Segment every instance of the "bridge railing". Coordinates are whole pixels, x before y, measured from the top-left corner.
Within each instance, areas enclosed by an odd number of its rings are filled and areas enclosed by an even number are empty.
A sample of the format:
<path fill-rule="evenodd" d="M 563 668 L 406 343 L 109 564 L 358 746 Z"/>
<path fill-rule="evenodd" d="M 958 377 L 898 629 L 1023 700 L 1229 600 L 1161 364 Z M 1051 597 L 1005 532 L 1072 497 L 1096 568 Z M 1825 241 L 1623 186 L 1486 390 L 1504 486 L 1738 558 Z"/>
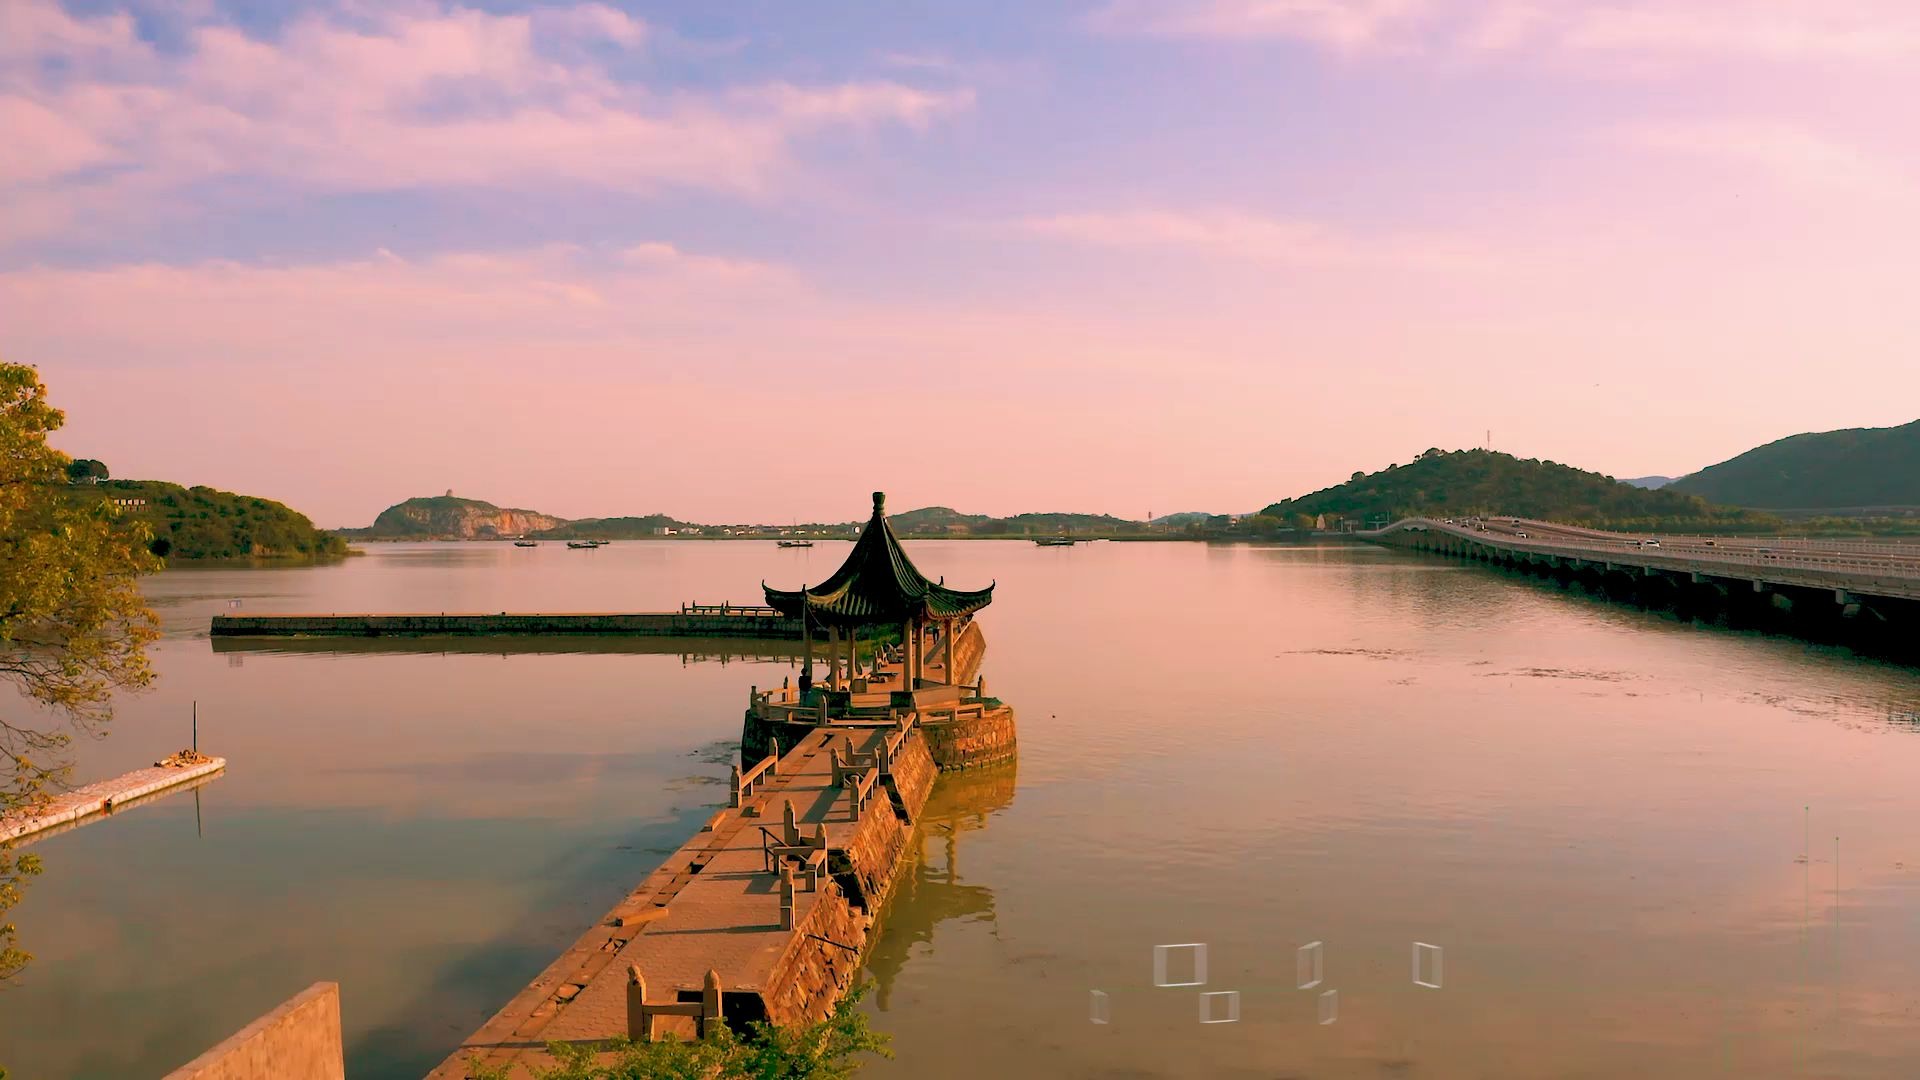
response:
<path fill-rule="evenodd" d="M 1674 549 L 1645 547 L 1633 540 L 1584 539 L 1570 536 L 1520 537 L 1507 533 L 1482 532 L 1429 519 L 1412 519 L 1380 532 L 1413 530 L 1438 532 L 1488 546 L 1580 558 L 1612 559 L 1666 569 L 1683 570 L 1709 566 L 1761 569 L 1773 568 L 1870 575 L 1873 579 L 1920 583 L 1920 559 L 1908 561 L 1837 553 L 1830 555 L 1809 551 L 1769 552 L 1688 546 Z"/>

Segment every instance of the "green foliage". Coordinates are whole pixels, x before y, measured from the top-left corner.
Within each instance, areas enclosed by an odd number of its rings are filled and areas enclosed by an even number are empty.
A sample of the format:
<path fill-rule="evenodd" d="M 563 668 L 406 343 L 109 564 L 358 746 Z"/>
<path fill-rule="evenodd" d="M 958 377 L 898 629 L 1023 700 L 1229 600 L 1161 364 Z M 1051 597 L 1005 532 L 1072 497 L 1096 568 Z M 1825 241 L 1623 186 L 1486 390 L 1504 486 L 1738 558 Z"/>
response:
<path fill-rule="evenodd" d="M 817 1023 L 789 1029 L 755 1022 L 743 1038 L 723 1025 L 704 1040 L 688 1042 L 669 1036 L 651 1043 L 634 1043 L 623 1039 L 596 1044 L 548 1043 L 547 1050 L 557 1063 L 551 1068 L 533 1071 L 534 1080 L 844 1080 L 857 1074 L 864 1054 L 891 1058 L 888 1035 L 873 1032 L 857 1006 L 866 989 L 861 986 L 840 1002 L 830 1016 Z M 508 1080 L 510 1069 L 473 1063 L 468 1067 L 473 1080 Z"/>
<path fill-rule="evenodd" d="M 97 481 L 108 479 L 109 473 L 105 464 L 95 459 L 74 459 L 67 464 L 66 472 L 70 482 Z"/>
<path fill-rule="evenodd" d="M 143 649 L 158 636 L 158 621 L 139 593 L 137 577 L 160 567 L 148 550 L 149 530 L 102 499 L 75 500 L 68 484 L 69 459 L 46 444 L 47 435 L 61 426 L 65 416 L 47 402 L 45 389 L 32 367 L 0 363 L 0 679 L 39 707 L 39 712 L 0 712 L 0 817 L 33 810 L 69 772 L 60 754 L 70 740 L 69 728 L 96 733 L 111 717 L 113 692 L 146 686 L 153 676 Z M 40 871 L 37 859 L 0 845 L 0 915 L 17 903 L 23 882 Z M 31 957 L 17 947 L 16 927 L 0 922 L 0 980 L 16 973 Z"/>
<path fill-rule="evenodd" d="M 1822 509 L 1920 506 L 1920 420 L 1899 427 L 1854 429 L 1796 435 L 1767 444 L 1673 482 L 1666 490 L 1692 494 L 1724 504 L 1769 509 Z"/>
<path fill-rule="evenodd" d="M 649 538 L 658 535 L 658 529 L 672 529 L 678 532 L 695 526 L 663 514 L 587 519 L 573 521 L 533 534 L 539 538 L 561 540 L 600 539 L 615 540 Z"/>
<path fill-rule="evenodd" d="M 1669 489 L 1650 490 L 1634 487 L 1606 476 L 1554 463 L 1481 450 L 1467 450 L 1445 453 L 1428 452 L 1410 464 L 1364 475 L 1343 484 L 1267 507 L 1262 513 L 1280 516 L 1325 514 L 1357 519 L 1504 514 L 1592 526 L 1670 531 L 1694 528 L 1737 529 L 1777 529 L 1780 523 L 1771 516 L 1711 505 L 1704 499 Z"/>
<path fill-rule="evenodd" d="M 332 558 L 347 555 L 347 542 L 338 535 L 317 529 L 307 517 L 276 501 L 199 486 L 188 488 L 166 482 L 118 480 L 71 490 L 70 499 L 79 504 L 138 503 L 120 508 L 121 515 L 147 525 L 153 534 L 151 549 L 154 555 L 176 558 Z"/>

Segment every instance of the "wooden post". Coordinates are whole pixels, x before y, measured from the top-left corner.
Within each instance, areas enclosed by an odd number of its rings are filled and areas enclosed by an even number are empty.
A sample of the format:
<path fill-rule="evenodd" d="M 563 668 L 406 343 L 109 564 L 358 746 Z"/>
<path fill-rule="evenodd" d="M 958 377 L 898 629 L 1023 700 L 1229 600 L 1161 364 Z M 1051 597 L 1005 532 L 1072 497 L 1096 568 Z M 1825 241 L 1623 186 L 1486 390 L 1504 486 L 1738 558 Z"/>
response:
<path fill-rule="evenodd" d="M 627 1036 L 630 1041 L 641 1043 L 650 1042 L 652 1023 L 645 1003 L 646 989 L 645 979 L 637 965 L 629 965 L 626 993 L 627 1017 Z"/>
<path fill-rule="evenodd" d="M 799 843 L 799 837 L 794 808 L 791 800 L 785 800 L 783 804 L 782 835 L 784 844 L 791 846 Z"/>
<path fill-rule="evenodd" d="M 776 738 L 769 736 L 769 754 L 773 759 L 773 763 L 769 766 L 768 775 L 777 777 L 778 773 L 780 752 Z"/>
<path fill-rule="evenodd" d="M 737 808 L 742 807 L 742 773 L 738 763 L 730 766 L 730 807 Z"/>
<path fill-rule="evenodd" d="M 698 1037 L 704 1039 L 716 1033 L 722 1017 L 722 993 L 718 976 L 715 970 L 710 969 L 706 974 L 702 997 L 702 1010 L 698 1022 Z"/>

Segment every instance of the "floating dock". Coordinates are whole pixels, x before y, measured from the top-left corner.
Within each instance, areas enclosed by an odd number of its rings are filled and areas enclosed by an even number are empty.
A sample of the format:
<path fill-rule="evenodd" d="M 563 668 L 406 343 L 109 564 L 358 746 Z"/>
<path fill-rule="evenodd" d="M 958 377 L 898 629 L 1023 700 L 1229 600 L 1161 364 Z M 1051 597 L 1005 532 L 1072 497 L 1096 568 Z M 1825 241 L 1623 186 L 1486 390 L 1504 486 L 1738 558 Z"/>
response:
<path fill-rule="evenodd" d="M 161 765 L 134 770 L 118 777 L 83 786 L 58 795 L 40 812 L 26 816 L 0 820 L 0 844 L 36 839 L 49 831 L 79 823 L 98 815 L 109 814 L 161 794 L 177 790 L 223 771 L 227 761 L 219 756 L 195 764 L 175 766 Z"/>
<path fill-rule="evenodd" d="M 213 617 L 209 631 L 213 637 L 456 637 L 567 635 L 801 640 L 801 620 L 782 616 L 769 607 L 689 604 L 674 612 L 605 613 L 305 613 L 220 614 Z"/>

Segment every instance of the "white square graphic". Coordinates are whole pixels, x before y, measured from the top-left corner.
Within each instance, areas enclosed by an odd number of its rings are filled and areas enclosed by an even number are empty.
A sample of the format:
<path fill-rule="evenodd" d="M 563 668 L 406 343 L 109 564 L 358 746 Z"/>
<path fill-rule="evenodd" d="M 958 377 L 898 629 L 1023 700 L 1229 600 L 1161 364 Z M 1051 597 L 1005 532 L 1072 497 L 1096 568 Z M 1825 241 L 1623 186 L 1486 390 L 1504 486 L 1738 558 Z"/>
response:
<path fill-rule="evenodd" d="M 1093 1024 L 1100 1025 L 1110 1024 L 1111 1016 L 1110 1000 L 1105 992 L 1093 989 L 1090 993 L 1090 1019 Z"/>
<path fill-rule="evenodd" d="M 1425 988 L 1441 989 L 1443 982 L 1443 951 L 1440 946 L 1414 941 L 1412 952 L 1412 980 L 1415 985 Z"/>
<path fill-rule="evenodd" d="M 1319 986 L 1324 977 L 1324 948 L 1322 942 L 1317 940 L 1300 947 L 1296 954 L 1296 985 L 1298 989 L 1307 990 Z"/>
<path fill-rule="evenodd" d="M 1338 1017 L 1338 995 L 1337 990 L 1328 990 L 1319 995 L 1318 1002 L 1318 1023 L 1323 1026 L 1335 1023 Z"/>
<path fill-rule="evenodd" d="M 1188 943 L 1184 944 L 1155 945 L 1154 950 L 1154 986 L 1163 988 L 1197 986 L 1204 985 L 1207 980 L 1207 946 L 1203 943 Z M 1169 981 L 1169 961 L 1175 950 L 1188 950 L 1185 954 L 1191 963 L 1191 981 Z"/>
<path fill-rule="evenodd" d="M 1204 992 L 1199 995 L 1199 1022 L 1205 1024 L 1235 1023 L 1240 1019 L 1240 993 L 1236 991 L 1222 991 L 1220 992 Z"/>

